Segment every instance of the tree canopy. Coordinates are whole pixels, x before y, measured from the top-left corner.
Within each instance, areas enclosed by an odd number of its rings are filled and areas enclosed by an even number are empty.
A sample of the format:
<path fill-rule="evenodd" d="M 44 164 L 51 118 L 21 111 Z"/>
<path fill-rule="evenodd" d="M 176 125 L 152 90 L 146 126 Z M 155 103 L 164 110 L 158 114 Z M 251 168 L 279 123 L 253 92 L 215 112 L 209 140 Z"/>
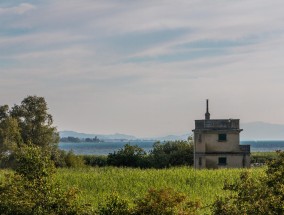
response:
<path fill-rule="evenodd" d="M 17 147 L 21 147 L 23 145 L 30 144 L 46 148 L 47 147 L 57 148 L 59 140 L 59 135 L 57 131 L 56 127 L 53 126 L 53 122 L 52 115 L 48 113 L 48 109 L 47 104 L 44 98 L 36 96 L 28 96 L 22 101 L 20 105 L 15 105 L 11 108 L 7 105 L 0 106 L 0 158 L 8 155 L 12 153 Z"/>
<path fill-rule="evenodd" d="M 213 214 L 224 215 L 251 214 L 267 215 L 280 214 L 284 214 L 284 152 L 278 151 L 278 158 L 271 160 L 273 161 L 268 162 L 268 166 L 265 174 L 257 178 L 250 174 L 252 173 L 248 171 L 243 172 L 240 176 L 239 180 L 232 184 L 225 183 L 224 190 L 230 191 L 229 195 L 225 197 L 220 197 L 214 202 L 213 207 Z"/>
<path fill-rule="evenodd" d="M 10 110 L 8 105 L 0 106 L 0 125 L 2 125 L 2 132 L 1 138 L 7 136 L 7 132 L 13 132 L 13 134 L 20 134 L 21 141 L 24 143 L 29 143 L 40 146 L 48 146 L 59 143 L 59 136 L 55 126 L 53 126 L 53 120 L 52 115 L 48 113 L 48 109 L 46 101 L 43 97 L 33 96 L 28 96 L 22 101 L 20 105 L 14 105 Z M 12 135 L 12 137 L 17 137 L 12 140 L 15 141 L 20 142 L 18 135 Z"/>

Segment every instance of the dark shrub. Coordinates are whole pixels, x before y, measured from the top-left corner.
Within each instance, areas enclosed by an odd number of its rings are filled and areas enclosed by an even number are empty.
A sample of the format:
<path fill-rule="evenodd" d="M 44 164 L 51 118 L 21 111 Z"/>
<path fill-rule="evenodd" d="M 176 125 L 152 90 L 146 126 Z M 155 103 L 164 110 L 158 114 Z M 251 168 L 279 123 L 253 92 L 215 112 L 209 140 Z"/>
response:
<path fill-rule="evenodd" d="M 72 150 L 70 151 L 69 151 L 65 157 L 65 162 L 67 167 L 72 168 L 78 168 L 85 167 L 84 161 L 83 157 L 79 156 L 74 154 Z"/>
<path fill-rule="evenodd" d="M 82 157 L 85 162 L 86 165 L 91 166 L 95 166 L 102 167 L 107 166 L 107 156 L 101 155 L 83 155 L 79 156 Z"/>
<path fill-rule="evenodd" d="M 153 149 L 150 153 L 150 155 L 152 159 L 153 166 L 157 168 L 162 168 L 174 166 L 191 165 L 193 165 L 193 144 L 186 141 L 167 141 L 169 142 L 162 143 L 158 142 L 154 143 L 153 148 Z"/>
<path fill-rule="evenodd" d="M 121 167 L 119 166 L 130 167 L 143 167 L 143 165 L 146 165 L 143 160 L 146 155 L 146 152 L 141 148 L 136 145 L 134 146 L 129 145 L 131 144 L 126 144 L 124 147 L 116 152 L 112 153 L 109 154 L 107 160 L 108 165 L 116 166 Z"/>

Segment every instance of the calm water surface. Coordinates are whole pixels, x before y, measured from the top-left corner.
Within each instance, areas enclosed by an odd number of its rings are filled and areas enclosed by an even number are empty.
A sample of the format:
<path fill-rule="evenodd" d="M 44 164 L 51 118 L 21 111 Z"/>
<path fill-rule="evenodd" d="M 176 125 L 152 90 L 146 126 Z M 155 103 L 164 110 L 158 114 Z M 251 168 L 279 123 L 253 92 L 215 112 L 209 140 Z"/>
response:
<path fill-rule="evenodd" d="M 118 150 L 124 146 L 125 144 L 136 145 L 137 145 L 142 148 L 146 151 L 148 152 L 153 149 L 152 148 L 154 141 L 132 141 L 130 142 L 121 141 L 117 142 L 112 142 L 90 143 L 74 143 L 70 142 L 66 143 L 60 142 L 59 145 L 60 148 L 67 151 L 72 150 L 76 154 L 85 154 L 104 155 L 108 155 L 108 154 Z M 241 141 L 241 144 L 247 144 L 251 145 L 251 152 L 267 152 L 279 150 L 284 150 L 284 140 L 282 141 Z"/>

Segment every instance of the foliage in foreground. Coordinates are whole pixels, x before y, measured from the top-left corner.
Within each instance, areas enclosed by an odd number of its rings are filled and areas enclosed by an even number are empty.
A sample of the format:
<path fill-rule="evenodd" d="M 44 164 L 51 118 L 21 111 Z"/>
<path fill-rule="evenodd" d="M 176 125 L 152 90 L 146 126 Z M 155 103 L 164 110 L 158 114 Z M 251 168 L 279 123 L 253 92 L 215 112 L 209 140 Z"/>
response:
<path fill-rule="evenodd" d="M 224 198 L 220 197 L 214 202 L 213 207 L 213 213 L 217 215 L 222 215 L 253 214 L 263 215 L 268 214 L 268 215 L 279 214 L 284 214 L 284 152 L 278 152 L 278 158 L 273 160 L 268 163 L 268 167 L 264 175 L 258 178 L 254 178 L 247 172 L 242 173 L 238 182 L 231 184 L 225 184 L 224 189 L 232 192 L 229 196 Z"/>
<path fill-rule="evenodd" d="M 120 198 L 117 194 L 113 194 L 109 196 L 104 204 L 99 206 L 98 215 L 151 215 L 173 215 L 177 214 L 182 215 L 190 215 L 197 214 L 197 212 L 200 207 L 200 201 L 190 201 L 184 194 L 177 192 L 170 188 L 166 188 L 164 189 L 150 189 L 147 194 L 143 197 L 135 201 L 135 206 L 131 208 L 129 207 L 129 203 L 127 200 Z"/>
<path fill-rule="evenodd" d="M 25 146 L 18 150 L 17 150 L 15 154 L 17 165 L 14 175 L 13 173 L 5 175 L 5 179 L 1 181 L 0 188 L 0 214 L 6 215 L 29 214 L 33 215 L 48 214 L 87 214 L 89 210 L 86 205 L 80 205 L 77 200 L 78 190 L 73 188 L 66 190 L 62 189 L 61 185 L 54 180 L 54 175 L 55 169 L 54 164 L 50 159 L 50 155 L 48 151 L 43 150 L 37 146 Z"/>
<path fill-rule="evenodd" d="M 159 214 L 172 215 L 176 214 L 183 215 L 190 215 L 195 214 L 200 207 L 200 201 L 190 201 L 184 194 L 177 192 L 170 188 L 165 189 L 158 190 L 156 189 L 150 189 L 146 195 L 146 196 L 136 201 L 136 206 L 134 209 L 133 214 L 138 215 L 145 215 L 143 214 L 154 215 Z"/>
<path fill-rule="evenodd" d="M 252 152 L 251 155 L 251 164 L 254 166 L 260 166 L 265 164 L 270 161 L 272 161 L 272 160 L 277 158 L 277 153 L 275 152 Z"/>

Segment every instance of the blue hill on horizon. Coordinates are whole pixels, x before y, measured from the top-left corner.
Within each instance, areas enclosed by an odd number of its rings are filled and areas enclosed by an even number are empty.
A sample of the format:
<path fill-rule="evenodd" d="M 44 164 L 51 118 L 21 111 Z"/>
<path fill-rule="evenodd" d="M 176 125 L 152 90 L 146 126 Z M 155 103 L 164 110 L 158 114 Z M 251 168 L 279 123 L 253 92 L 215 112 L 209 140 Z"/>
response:
<path fill-rule="evenodd" d="M 262 140 L 284 140 L 284 125 L 280 124 L 274 124 L 263 122 L 251 122 L 249 123 L 241 123 L 240 128 L 244 130 L 241 132 L 240 137 L 241 141 Z M 113 139 L 120 140 L 157 140 L 164 141 L 183 140 L 187 140 L 188 136 L 192 135 L 191 132 L 186 134 L 180 135 L 169 135 L 157 137 L 147 137 L 139 138 L 132 135 L 116 133 L 107 135 L 97 134 L 92 134 L 82 133 L 74 131 L 60 131 L 59 133 L 61 138 L 70 136 L 74 137 L 83 138 L 92 138 L 96 137 L 102 140 L 115 140 Z"/>

